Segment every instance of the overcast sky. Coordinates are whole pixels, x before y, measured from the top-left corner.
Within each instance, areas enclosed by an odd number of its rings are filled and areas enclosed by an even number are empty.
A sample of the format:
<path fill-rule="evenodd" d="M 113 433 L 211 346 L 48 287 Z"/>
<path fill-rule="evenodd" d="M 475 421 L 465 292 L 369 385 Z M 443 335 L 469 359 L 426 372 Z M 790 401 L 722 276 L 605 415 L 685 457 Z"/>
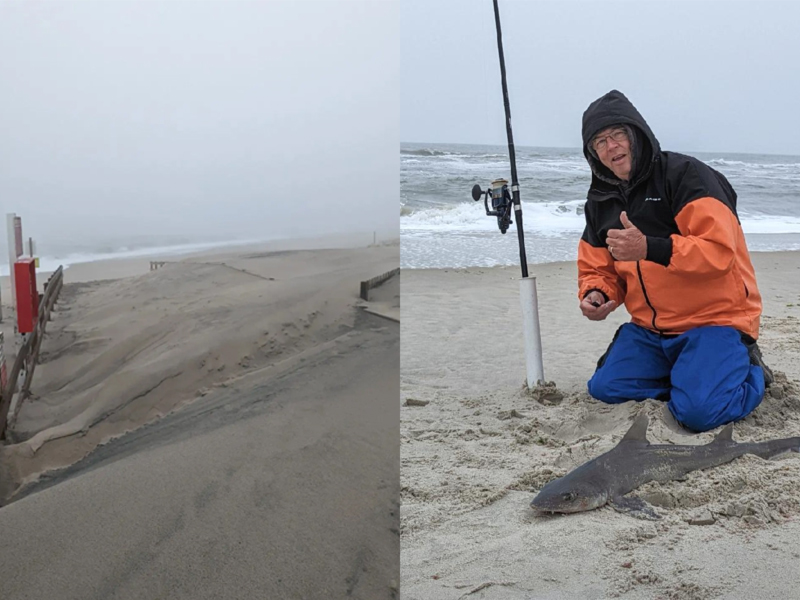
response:
<path fill-rule="evenodd" d="M 701 0 L 579 1 L 499 0 L 515 143 L 519 145 L 571 147 L 581 146 L 581 114 L 592 101 L 612 89 L 619 89 L 633 102 L 651 126 L 665 150 L 800 154 L 800 79 L 797 75 L 800 58 L 800 2 Z M 403 0 L 401 12 L 401 140 L 411 142 L 506 143 L 492 0 Z"/>
<path fill-rule="evenodd" d="M 25 234 L 43 236 L 66 231 L 75 236 L 104 234 L 208 232 L 251 237 L 398 228 L 399 9 L 396 3 L 383 0 L 144 1 L 0 2 L 0 7 L 0 208 L 24 216 Z"/>

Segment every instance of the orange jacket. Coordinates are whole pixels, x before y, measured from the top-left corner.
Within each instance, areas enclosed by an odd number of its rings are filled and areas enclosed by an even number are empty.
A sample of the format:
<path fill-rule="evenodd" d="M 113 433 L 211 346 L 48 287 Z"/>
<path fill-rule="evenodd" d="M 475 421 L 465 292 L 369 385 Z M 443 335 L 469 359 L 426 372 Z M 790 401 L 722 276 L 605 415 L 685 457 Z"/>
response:
<path fill-rule="evenodd" d="M 620 92 L 611 92 L 593 104 L 584 116 L 584 151 L 594 173 L 585 208 L 586 227 L 578 248 L 579 298 L 597 289 L 608 298 L 625 305 L 635 324 L 660 333 L 678 334 L 699 326 L 730 326 L 757 340 L 762 305 L 753 267 L 736 210 L 736 193 L 724 176 L 695 158 L 661 150 L 655 137 L 636 109 Z M 588 150 L 588 143 L 597 132 L 613 123 L 626 123 L 634 128 L 636 155 L 629 185 L 624 185 Z M 605 241 L 609 229 L 623 229 L 619 216 L 624 209 L 631 222 L 647 236 L 647 258 L 639 261 L 616 261 L 608 251 Z"/>

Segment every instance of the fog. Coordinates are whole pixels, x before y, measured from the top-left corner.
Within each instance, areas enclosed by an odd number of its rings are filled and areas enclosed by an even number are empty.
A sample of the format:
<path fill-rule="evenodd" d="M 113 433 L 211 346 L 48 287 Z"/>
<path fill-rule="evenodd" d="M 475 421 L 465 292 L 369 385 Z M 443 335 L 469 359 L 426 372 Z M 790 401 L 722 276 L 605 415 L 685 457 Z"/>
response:
<path fill-rule="evenodd" d="M 399 73 L 399 17 L 397 3 L 377 0 L 218 2 L 127 1 L 123 2 L 0 2 L 0 203 L 5 241 L 5 213 L 14 212 L 23 217 L 24 235 L 36 237 L 41 254 L 56 247 L 83 250 L 115 247 L 139 239 L 153 244 L 189 241 L 292 237 L 357 231 L 397 236 Z"/>

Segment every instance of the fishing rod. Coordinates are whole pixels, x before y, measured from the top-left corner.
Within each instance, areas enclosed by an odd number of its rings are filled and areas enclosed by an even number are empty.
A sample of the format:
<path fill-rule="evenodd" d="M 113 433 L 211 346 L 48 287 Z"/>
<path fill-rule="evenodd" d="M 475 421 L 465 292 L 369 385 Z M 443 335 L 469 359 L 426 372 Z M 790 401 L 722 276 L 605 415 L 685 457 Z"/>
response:
<path fill-rule="evenodd" d="M 511 123 L 511 117 L 499 11 L 498 0 L 493 0 L 503 96 L 511 173 L 511 184 L 510 189 L 506 179 L 497 179 L 492 182 L 491 187 L 484 192 L 478 183 L 472 189 L 472 197 L 476 202 L 483 196 L 487 216 L 496 216 L 501 234 L 505 234 L 511 222 L 511 210 L 513 206 L 518 238 L 522 278 L 520 282 L 520 296 L 522 311 L 528 388 L 532 389 L 540 384 L 545 384 L 543 369 L 542 348 L 538 312 L 538 303 L 535 277 L 529 277 L 524 240 L 522 209 L 516 165 L 516 160 Z M 492 209 L 489 209 L 488 200 L 491 193 Z"/>
<path fill-rule="evenodd" d="M 497 217 L 500 231 L 505 234 L 511 221 L 510 212 L 512 205 L 514 210 L 519 247 L 521 269 L 523 278 L 528 278 L 528 270 L 524 239 L 522 210 L 511 121 L 510 108 L 499 11 L 498 0 L 493 0 L 501 78 L 509 153 L 511 176 L 510 195 L 508 183 L 505 179 L 498 179 L 492 182 L 492 187 L 484 192 L 478 183 L 473 188 L 472 192 L 473 200 L 478 201 L 483 194 L 487 215 Z M 492 196 L 492 211 L 488 207 L 488 199 L 490 192 Z"/>

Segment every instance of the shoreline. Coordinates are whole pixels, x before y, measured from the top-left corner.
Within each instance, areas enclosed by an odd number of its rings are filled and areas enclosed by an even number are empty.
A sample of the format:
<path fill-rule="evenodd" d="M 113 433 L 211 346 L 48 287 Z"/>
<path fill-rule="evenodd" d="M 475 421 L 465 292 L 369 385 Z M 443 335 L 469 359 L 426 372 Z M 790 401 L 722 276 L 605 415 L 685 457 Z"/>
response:
<path fill-rule="evenodd" d="M 178 253 L 151 251 L 142 251 L 141 256 L 132 257 L 128 256 L 111 257 L 83 262 L 68 263 L 64 270 L 65 283 L 85 283 L 93 281 L 108 280 L 130 277 L 148 273 L 150 261 L 180 262 L 207 257 L 218 259 L 232 258 L 250 252 L 267 252 L 336 249 L 367 247 L 371 246 L 372 234 L 342 234 L 338 235 L 315 236 L 304 238 L 291 238 L 259 242 L 226 242 L 204 249 L 194 250 Z M 4 310 L 11 308 L 9 275 L 0 275 L 0 293 Z M 43 283 L 54 269 L 37 269 L 37 285 L 41 291 Z M 380 239 L 377 246 L 386 246 L 399 245 L 399 237 Z M 57 258 L 49 262 L 58 262 Z"/>
<path fill-rule="evenodd" d="M 403 239 L 403 252 L 401 256 L 401 268 L 409 270 L 444 269 L 463 269 L 505 267 L 515 267 L 519 270 L 519 248 L 516 236 L 507 234 L 502 236 L 493 232 L 483 232 L 468 236 L 456 235 L 452 236 L 442 235 L 438 236 L 434 245 L 429 237 L 424 238 L 412 236 Z M 577 241 L 581 234 L 577 234 L 575 238 L 554 237 L 550 238 L 529 236 L 525 239 L 528 267 L 558 263 L 569 263 L 577 261 Z M 800 233 L 780 234 L 793 240 L 785 242 L 781 248 L 774 248 L 772 240 L 767 243 L 762 240 L 773 236 L 769 234 L 751 234 L 747 236 L 751 255 L 769 253 L 800 252 Z M 460 266 L 450 266 L 456 262 Z M 426 266 L 416 266 L 422 263 Z"/>

